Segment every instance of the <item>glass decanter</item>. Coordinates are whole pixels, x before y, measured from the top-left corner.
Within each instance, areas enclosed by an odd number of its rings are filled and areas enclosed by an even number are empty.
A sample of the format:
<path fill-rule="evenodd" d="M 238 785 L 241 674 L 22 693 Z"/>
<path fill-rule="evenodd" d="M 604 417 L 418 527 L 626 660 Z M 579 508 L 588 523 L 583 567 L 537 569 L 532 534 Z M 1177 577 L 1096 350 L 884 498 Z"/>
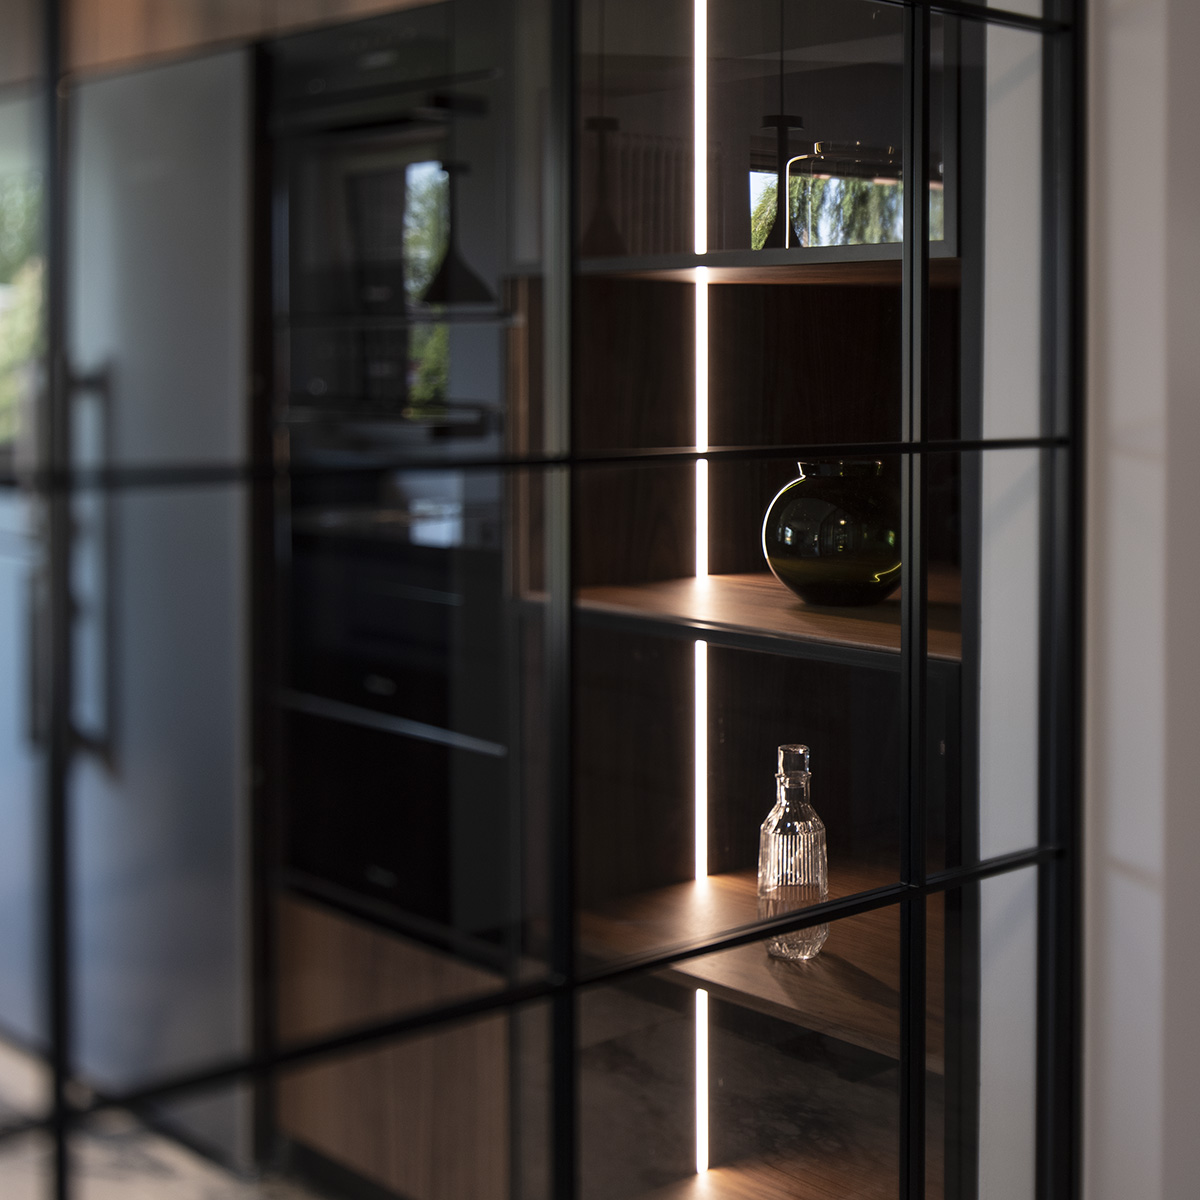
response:
<path fill-rule="evenodd" d="M 826 831 L 823 823 L 810 804 L 809 748 L 801 744 L 778 747 L 777 801 L 761 827 L 758 878 L 758 913 L 760 919 L 775 918 L 828 899 Z M 787 960 L 808 960 L 818 953 L 828 937 L 828 924 L 821 924 L 769 938 L 766 946 L 770 955 Z"/>

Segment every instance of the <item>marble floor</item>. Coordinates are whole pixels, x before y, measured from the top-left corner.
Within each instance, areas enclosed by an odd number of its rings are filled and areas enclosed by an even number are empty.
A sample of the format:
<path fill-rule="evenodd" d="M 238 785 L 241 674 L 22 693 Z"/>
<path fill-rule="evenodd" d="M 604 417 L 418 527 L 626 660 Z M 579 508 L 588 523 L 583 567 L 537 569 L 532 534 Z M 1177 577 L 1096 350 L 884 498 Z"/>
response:
<path fill-rule="evenodd" d="M 282 1179 L 247 1180 L 239 1178 L 171 1140 L 149 1130 L 127 1114 L 115 1111 L 95 1120 L 74 1140 L 78 1200 L 318 1200 L 317 1195 Z M 47 1200 L 49 1189 L 50 1142 L 44 1135 L 32 1134 L 0 1141 L 0 1196 L 5 1200 Z M 0 1042 L 0 1124 L 44 1110 L 45 1071 L 36 1060 Z"/>

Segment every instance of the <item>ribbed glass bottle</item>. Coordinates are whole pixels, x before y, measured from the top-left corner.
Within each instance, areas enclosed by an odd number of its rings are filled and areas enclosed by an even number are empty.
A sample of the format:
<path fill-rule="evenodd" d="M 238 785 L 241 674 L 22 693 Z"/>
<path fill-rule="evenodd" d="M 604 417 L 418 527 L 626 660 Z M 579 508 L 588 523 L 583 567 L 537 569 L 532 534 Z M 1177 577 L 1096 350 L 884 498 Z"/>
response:
<path fill-rule="evenodd" d="M 778 747 L 777 801 L 761 827 L 758 875 L 758 918 L 775 918 L 828 899 L 827 847 L 825 826 L 810 804 L 809 747 L 797 744 Z M 807 960 L 817 955 L 829 935 L 827 923 L 769 938 L 766 948 L 772 956 L 788 960 Z"/>

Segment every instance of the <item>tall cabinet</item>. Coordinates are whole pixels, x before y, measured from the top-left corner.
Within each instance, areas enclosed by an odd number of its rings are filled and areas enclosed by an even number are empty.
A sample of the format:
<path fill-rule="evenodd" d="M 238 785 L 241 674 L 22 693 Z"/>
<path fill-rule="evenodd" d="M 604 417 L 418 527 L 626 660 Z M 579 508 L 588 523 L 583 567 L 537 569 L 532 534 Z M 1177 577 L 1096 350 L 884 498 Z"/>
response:
<path fill-rule="evenodd" d="M 579 0 L 579 4 L 452 1 L 271 43 L 260 58 L 258 342 L 266 391 L 257 437 L 268 471 L 258 492 L 258 763 L 263 779 L 257 1030 L 267 1051 L 332 1037 L 330 1052 L 281 1069 L 259 1106 L 262 1147 L 349 1194 L 411 1197 L 944 1197 L 1069 1195 L 1073 1182 L 1077 556 L 1071 49 L 1069 14 L 834 0 Z M 776 747 L 809 747 L 812 802 L 824 825 L 829 877 L 817 911 L 766 902 L 759 876 L 760 826 L 775 802 Z M 791 591 L 768 568 L 763 546 L 809 579 L 856 579 L 843 592 Z M 827 924 L 820 954 L 798 963 L 769 954 L 770 941 Z M 763 523 L 777 493 L 803 475 L 804 515 Z M 888 561 L 855 566 L 870 540 Z"/>

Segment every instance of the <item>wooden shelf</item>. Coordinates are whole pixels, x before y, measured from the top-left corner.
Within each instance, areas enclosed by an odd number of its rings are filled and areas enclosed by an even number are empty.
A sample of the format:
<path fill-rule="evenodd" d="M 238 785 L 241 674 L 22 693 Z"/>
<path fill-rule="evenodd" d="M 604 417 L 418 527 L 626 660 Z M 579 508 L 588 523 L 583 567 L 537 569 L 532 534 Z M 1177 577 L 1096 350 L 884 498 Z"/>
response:
<path fill-rule="evenodd" d="M 859 1200 L 896 1200 L 899 1170 L 894 1158 L 889 1161 L 889 1150 L 897 1141 L 896 1117 L 889 1112 L 880 1127 L 880 1161 L 844 1153 L 832 1153 L 816 1142 L 809 1153 L 774 1162 L 758 1162 L 710 1168 L 704 1175 L 694 1175 L 647 1194 L 643 1200 L 844 1200 L 847 1196 Z"/>
<path fill-rule="evenodd" d="M 899 654 L 901 642 L 899 593 L 881 604 L 856 608 L 811 606 L 798 599 L 770 574 L 712 575 L 702 582 L 693 577 L 632 585 L 584 587 L 576 593 L 579 612 L 640 621 L 658 621 L 746 636 L 761 636 L 820 647 Z M 930 568 L 928 584 L 928 646 L 930 658 L 961 662 L 961 593 L 958 572 Z"/>
<path fill-rule="evenodd" d="M 831 925 L 830 936 L 819 955 L 806 963 L 789 963 L 771 958 L 759 942 L 681 962 L 669 968 L 667 974 L 690 986 L 706 988 L 713 995 L 897 1060 L 900 1046 L 900 948 L 898 908 L 889 907 L 838 920 Z M 707 881 L 681 883 L 618 901 L 580 916 L 580 940 L 584 954 L 608 960 L 655 952 L 753 924 L 757 919 L 756 876 L 750 871 L 709 877 Z M 944 1072 L 941 991 L 943 933 L 940 906 L 929 906 L 928 955 L 931 970 L 927 1056 L 929 1070 Z M 840 898 L 894 882 L 885 872 L 834 864 L 830 872 L 830 898 Z"/>
<path fill-rule="evenodd" d="M 668 282 L 696 283 L 699 269 L 706 270 L 709 284 L 792 284 L 870 286 L 901 286 L 902 262 L 897 247 L 850 247 L 800 251 L 791 250 L 714 252 L 703 256 L 685 254 L 582 260 L 580 274 Z M 930 258 L 930 286 L 935 287 L 957 287 L 961 280 L 961 259 L 941 256 Z"/>

